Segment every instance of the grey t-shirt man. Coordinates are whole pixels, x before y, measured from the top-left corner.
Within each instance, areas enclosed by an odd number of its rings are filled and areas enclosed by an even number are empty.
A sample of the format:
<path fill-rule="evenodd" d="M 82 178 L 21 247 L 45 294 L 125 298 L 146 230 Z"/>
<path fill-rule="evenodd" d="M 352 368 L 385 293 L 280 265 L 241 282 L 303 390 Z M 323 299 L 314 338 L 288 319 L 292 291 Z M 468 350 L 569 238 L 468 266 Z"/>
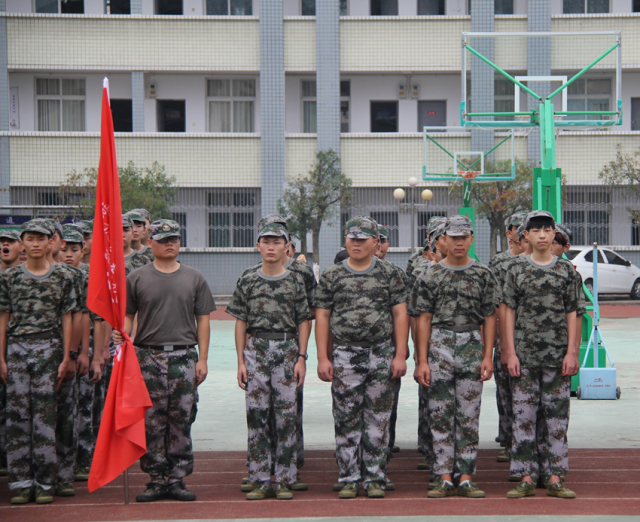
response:
<path fill-rule="evenodd" d="M 127 278 L 127 303 L 126 312 L 129 316 L 138 313 L 138 328 L 135 339 L 135 345 L 161 346 L 166 345 L 197 345 L 197 331 L 195 316 L 207 315 L 217 309 L 208 285 L 203 275 L 196 269 L 183 265 L 174 273 L 164 273 L 159 271 L 150 263 L 131 273 Z"/>

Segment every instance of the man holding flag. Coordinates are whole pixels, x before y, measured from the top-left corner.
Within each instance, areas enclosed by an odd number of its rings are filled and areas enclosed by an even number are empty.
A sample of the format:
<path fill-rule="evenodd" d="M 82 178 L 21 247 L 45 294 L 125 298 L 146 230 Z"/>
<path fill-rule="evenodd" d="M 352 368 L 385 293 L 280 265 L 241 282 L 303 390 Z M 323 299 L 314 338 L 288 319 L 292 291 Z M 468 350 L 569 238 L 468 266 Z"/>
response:
<path fill-rule="evenodd" d="M 116 344 L 122 341 L 131 331 L 136 313 L 138 322 L 135 344 L 143 375 L 154 405 L 145 413 L 147 452 L 140 460 L 142 470 L 151 476 L 146 491 L 135 498 L 139 502 L 149 502 L 166 498 L 185 501 L 196 500 L 196 495 L 186 489 L 183 478 L 193 472 L 193 458 L 191 426 L 195 419 L 197 396 L 196 389 L 207 377 L 207 359 L 210 336 L 210 314 L 216 307 L 206 280 L 198 270 L 181 264 L 177 261 L 180 243 L 180 224 L 170 220 L 159 220 L 150 224 L 150 243 L 154 256 L 153 262 L 135 270 L 127 278 L 127 305 L 124 335 L 114 330 L 113 337 Z"/>

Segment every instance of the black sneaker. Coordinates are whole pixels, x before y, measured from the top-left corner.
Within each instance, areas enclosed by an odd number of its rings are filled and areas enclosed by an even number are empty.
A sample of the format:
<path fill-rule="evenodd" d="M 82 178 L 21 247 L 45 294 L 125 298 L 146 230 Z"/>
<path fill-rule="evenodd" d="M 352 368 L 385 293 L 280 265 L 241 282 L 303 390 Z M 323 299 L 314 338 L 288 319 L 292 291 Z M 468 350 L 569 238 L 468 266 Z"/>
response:
<path fill-rule="evenodd" d="M 149 483 L 146 490 L 142 493 L 136 496 L 136 502 L 151 502 L 167 498 L 167 486 L 155 483 Z"/>
<path fill-rule="evenodd" d="M 181 501 L 196 501 L 196 494 L 188 490 L 183 482 L 180 482 L 175 482 L 169 486 L 166 492 L 166 498 Z"/>

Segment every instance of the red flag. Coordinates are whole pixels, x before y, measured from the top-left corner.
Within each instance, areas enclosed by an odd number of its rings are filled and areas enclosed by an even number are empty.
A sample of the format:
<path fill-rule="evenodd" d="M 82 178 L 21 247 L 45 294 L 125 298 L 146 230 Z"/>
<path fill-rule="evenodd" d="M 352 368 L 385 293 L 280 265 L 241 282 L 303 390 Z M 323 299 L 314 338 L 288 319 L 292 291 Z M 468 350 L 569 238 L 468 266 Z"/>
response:
<path fill-rule="evenodd" d="M 87 300 L 88 308 L 111 324 L 113 328 L 121 331 L 124 326 L 126 306 L 126 280 L 123 245 L 122 212 L 112 116 L 109 102 L 108 81 L 105 77 L 103 88 L 100 161 L 98 173 L 93 243 Z M 110 482 L 146 453 L 145 412 L 152 404 L 130 338 L 125 333 L 125 341 L 118 349 L 113 361 L 113 369 L 93 458 L 88 485 L 90 493 Z"/>

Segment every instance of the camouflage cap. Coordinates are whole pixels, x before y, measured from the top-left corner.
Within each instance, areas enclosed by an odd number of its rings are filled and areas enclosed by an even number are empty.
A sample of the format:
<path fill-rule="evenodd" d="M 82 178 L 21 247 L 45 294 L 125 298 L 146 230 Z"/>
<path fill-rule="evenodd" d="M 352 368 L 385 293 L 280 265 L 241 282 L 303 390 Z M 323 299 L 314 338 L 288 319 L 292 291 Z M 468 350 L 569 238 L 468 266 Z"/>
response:
<path fill-rule="evenodd" d="M 145 217 L 139 209 L 133 209 L 126 213 L 130 218 L 132 222 L 136 222 L 146 224 L 146 219 Z"/>
<path fill-rule="evenodd" d="M 93 233 L 93 227 L 94 223 L 93 220 L 82 220 L 72 223 L 77 226 L 84 236 L 85 235 L 89 235 Z"/>
<path fill-rule="evenodd" d="M 122 217 L 122 225 L 123 229 L 126 228 L 132 228 L 133 226 L 133 222 L 130 215 L 128 214 L 123 214 Z"/>
<path fill-rule="evenodd" d="M 523 237 L 524 239 L 524 235 L 525 229 L 524 224 L 521 224 L 517 229 L 516 233 L 518 242 L 519 241 L 522 241 Z"/>
<path fill-rule="evenodd" d="M 22 224 L 20 228 L 20 237 L 22 238 L 23 235 L 28 232 L 35 232 L 43 234 L 52 237 L 54 233 L 52 229 L 48 223 L 46 219 L 38 218 L 37 219 L 33 219 Z"/>
<path fill-rule="evenodd" d="M 258 236 L 258 240 L 262 237 L 284 237 L 287 242 L 289 241 L 289 235 L 286 227 L 281 224 L 282 223 L 272 222 L 263 227 L 259 231 Z"/>
<path fill-rule="evenodd" d="M 430 241 L 429 239 L 425 239 L 422 246 L 423 250 L 424 251 L 429 249 Z"/>
<path fill-rule="evenodd" d="M 65 229 L 63 234 L 62 239 L 68 243 L 78 243 L 82 245 L 84 244 L 84 239 L 82 233 L 77 230 Z"/>
<path fill-rule="evenodd" d="M 379 235 L 381 239 L 387 239 L 389 238 L 389 234 L 388 230 L 386 226 L 379 225 L 378 227 Z"/>
<path fill-rule="evenodd" d="M 473 226 L 471 220 L 465 215 L 459 215 L 451 217 L 447 221 L 445 227 L 445 233 L 450 236 L 460 236 L 473 235 Z"/>
<path fill-rule="evenodd" d="M 270 224 L 275 223 L 282 225 L 286 229 L 288 229 L 286 219 L 281 216 L 277 214 L 270 214 L 263 217 L 259 220 L 257 227 L 259 231 L 266 227 L 266 226 Z"/>
<path fill-rule="evenodd" d="M 366 239 L 370 237 L 376 238 L 379 233 L 378 225 L 373 219 L 367 216 L 358 216 L 348 221 L 345 226 L 345 237 L 352 239 Z"/>
<path fill-rule="evenodd" d="M 134 209 L 135 212 L 141 215 L 142 215 L 143 218 L 148 221 L 151 222 L 151 216 L 150 212 L 146 209 L 142 208 L 137 208 L 139 209 Z"/>
<path fill-rule="evenodd" d="M 5 238 L 15 240 L 20 240 L 20 235 L 18 229 L 13 228 L 15 229 L 0 229 L 0 239 Z"/>
<path fill-rule="evenodd" d="M 431 235 L 431 238 L 434 243 L 440 236 L 441 236 L 445 235 L 446 231 L 446 223 L 442 223 L 437 227 L 435 229 Z"/>
<path fill-rule="evenodd" d="M 505 226 L 508 230 L 512 227 L 518 228 L 524 221 L 527 215 L 526 213 L 522 212 L 517 212 L 508 217 L 505 221 Z"/>
<path fill-rule="evenodd" d="M 440 216 L 434 216 L 429 219 L 429 220 L 427 224 L 427 233 L 428 233 L 430 237 L 432 234 L 439 225 L 446 223 L 447 219 L 446 217 Z"/>
<path fill-rule="evenodd" d="M 564 225 L 557 223 L 555 226 L 556 232 L 561 234 L 565 239 L 567 243 L 571 243 L 572 236 L 572 232 L 569 228 Z"/>
<path fill-rule="evenodd" d="M 169 237 L 180 237 L 181 233 L 180 225 L 175 221 L 167 219 L 155 221 L 149 225 L 149 230 L 150 238 L 157 241 Z"/>
<path fill-rule="evenodd" d="M 526 231 L 528 230 L 530 221 L 535 218 L 549 218 L 552 222 L 551 226 L 555 229 L 555 221 L 553 216 L 550 212 L 542 210 L 536 210 L 529 213 L 526 217 L 523 224 Z"/>

